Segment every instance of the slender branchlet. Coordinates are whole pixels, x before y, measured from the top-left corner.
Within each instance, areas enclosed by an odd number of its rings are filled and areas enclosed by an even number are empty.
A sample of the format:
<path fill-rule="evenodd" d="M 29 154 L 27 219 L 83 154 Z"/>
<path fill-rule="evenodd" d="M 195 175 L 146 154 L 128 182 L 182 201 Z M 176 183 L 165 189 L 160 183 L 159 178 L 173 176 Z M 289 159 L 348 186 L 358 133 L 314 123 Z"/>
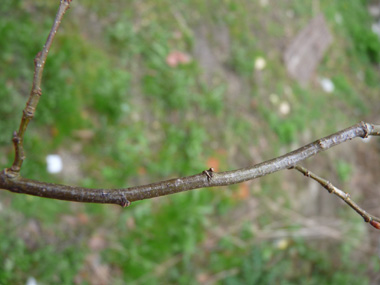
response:
<path fill-rule="evenodd" d="M 23 162 L 25 158 L 25 153 L 23 145 L 24 136 L 28 125 L 34 116 L 39 100 L 42 94 L 41 88 L 41 84 L 44 67 L 47 57 L 49 51 L 62 19 L 70 4 L 71 0 L 61 0 L 55 19 L 45 44 L 40 52 L 38 52 L 34 60 L 34 74 L 31 92 L 25 108 L 23 112 L 22 118 L 20 123 L 19 130 L 14 132 L 12 139 L 15 151 L 15 157 L 12 166 L 6 170 L 7 177 L 14 178 L 18 176 Z"/>
<path fill-rule="evenodd" d="M 340 198 L 363 218 L 365 222 L 369 223 L 377 229 L 380 229 L 380 218 L 374 216 L 368 213 L 358 205 L 351 199 L 349 194 L 343 191 L 336 187 L 329 181 L 313 173 L 304 167 L 300 166 L 301 165 L 297 165 L 291 168 L 297 170 L 302 173 L 306 176 L 316 181 L 330 193 L 334 194 Z"/>

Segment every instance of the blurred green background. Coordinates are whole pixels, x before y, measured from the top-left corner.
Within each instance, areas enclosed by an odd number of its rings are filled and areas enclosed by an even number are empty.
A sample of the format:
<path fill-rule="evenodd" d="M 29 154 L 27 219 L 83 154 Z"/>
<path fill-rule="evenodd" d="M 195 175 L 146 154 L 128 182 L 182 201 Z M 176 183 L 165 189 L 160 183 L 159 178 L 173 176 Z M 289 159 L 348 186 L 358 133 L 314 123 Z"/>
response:
<path fill-rule="evenodd" d="M 198 173 L 210 167 L 223 171 L 251 165 L 284 153 L 318 138 L 363 120 L 379 121 L 379 84 L 380 41 L 371 30 L 372 19 L 368 13 L 367 1 L 350 0 L 342 1 L 234 1 L 168 0 L 124 1 L 75 0 L 65 16 L 47 60 L 43 81 L 43 94 L 34 119 L 27 131 L 25 145 L 27 157 L 22 170 L 23 176 L 44 181 L 94 187 L 120 188 Z M 316 184 L 291 171 L 284 171 L 261 179 L 229 187 L 204 189 L 134 203 L 126 209 L 111 205 L 93 205 L 56 201 L 0 191 L 0 284 L 23 284 L 34 279 L 40 284 L 372 284 L 380 280 L 379 242 L 378 233 L 363 222 L 361 218 Z M 2 0 L 0 6 L 0 168 L 10 167 L 13 157 L 11 134 L 17 128 L 30 90 L 33 73 L 33 58 L 43 45 L 54 18 L 59 1 Z M 376 174 L 379 170 L 379 143 L 372 139 L 367 145 L 359 141 L 347 144 L 308 160 L 305 165 L 350 193 L 365 208 L 375 214 L 379 199 L 376 194 Z M 282 60 L 282 53 L 291 40 L 319 12 L 324 14 L 334 40 L 310 84 L 302 86 L 288 76 Z M 63 171 L 57 175 L 47 173 L 45 159 L 48 154 L 59 154 L 63 160 Z M 332 93 L 323 92 L 318 78 L 329 78 L 336 87 Z M 262 70 L 254 68 L 259 58 L 266 62 Z"/>

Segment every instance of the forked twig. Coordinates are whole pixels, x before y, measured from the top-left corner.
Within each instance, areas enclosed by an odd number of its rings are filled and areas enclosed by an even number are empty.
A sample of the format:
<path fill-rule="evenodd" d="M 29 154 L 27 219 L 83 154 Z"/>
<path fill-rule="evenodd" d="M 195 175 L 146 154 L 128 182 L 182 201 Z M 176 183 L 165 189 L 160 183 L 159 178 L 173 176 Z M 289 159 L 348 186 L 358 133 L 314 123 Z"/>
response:
<path fill-rule="evenodd" d="M 61 0 L 59 8 L 47 40 L 41 52 L 38 53 L 35 59 L 35 69 L 32 89 L 22 117 L 19 129 L 13 136 L 13 142 L 15 150 L 15 158 L 11 167 L 0 172 L 0 190 L 7 190 L 12 192 L 68 201 L 111 204 L 116 204 L 126 207 L 130 202 L 147 199 L 194 189 L 235 184 L 261 177 L 285 169 L 293 167 L 302 172 L 297 164 L 306 159 L 330 148 L 358 137 L 365 138 L 369 136 L 380 136 L 380 125 L 371 124 L 362 122 L 313 142 L 286 154 L 250 167 L 224 172 L 216 172 L 211 168 L 195 175 L 127 188 L 119 189 L 93 189 L 41 182 L 21 177 L 19 173 L 25 157 L 23 142 L 25 132 L 29 123 L 33 117 L 41 95 L 41 83 L 44 66 L 49 50 L 62 18 L 70 4 L 72 0 Z M 349 198 L 344 192 L 332 186 L 326 186 L 329 191 L 339 196 L 354 209 L 368 222 L 376 228 L 380 229 L 379 219 L 368 214 L 353 202 Z"/>
<path fill-rule="evenodd" d="M 129 205 L 130 202 L 152 198 L 181 192 L 194 189 L 235 184 L 265 176 L 275 172 L 293 167 L 302 161 L 332 147 L 351 140 L 357 137 L 365 138 L 371 135 L 379 135 L 380 125 L 374 125 L 362 122 L 318 140 L 286 154 L 258 164 L 250 167 L 224 172 L 214 172 L 207 170 L 195 175 L 163 181 L 145 185 L 119 189 L 92 189 L 80 187 L 75 187 L 32 180 L 19 176 L 15 177 L 7 175 L 7 171 L 0 172 L 0 189 L 4 189 L 13 192 L 55 199 L 80 202 L 117 204 L 124 207 Z"/>
<path fill-rule="evenodd" d="M 364 221 L 370 224 L 377 229 L 380 229 L 380 218 L 374 216 L 368 213 L 358 205 L 351 199 L 349 194 L 343 191 L 336 187 L 330 182 L 328 180 L 324 179 L 313 173 L 304 167 L 299 165 L 295 165 L 297 166 L 291 167 L 302 173 L 307 177 L 314 179 L 316 181 L 330 193 L 334 194 L 340 198 L 348 205 L 353 209 L 361 216 L 363 217 Z"/>

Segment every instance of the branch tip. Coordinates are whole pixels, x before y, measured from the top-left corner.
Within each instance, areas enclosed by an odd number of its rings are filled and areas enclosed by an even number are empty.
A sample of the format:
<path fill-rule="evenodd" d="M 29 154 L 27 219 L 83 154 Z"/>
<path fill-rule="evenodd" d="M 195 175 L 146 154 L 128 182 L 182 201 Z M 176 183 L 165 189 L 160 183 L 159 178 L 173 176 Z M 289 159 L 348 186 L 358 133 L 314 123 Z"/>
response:
<path fill-rule="evenodd" d="M 369 221 L 370 225 L 379 230 L 380 230 L 380 223 L 379 222 L 372 219 Z"/>

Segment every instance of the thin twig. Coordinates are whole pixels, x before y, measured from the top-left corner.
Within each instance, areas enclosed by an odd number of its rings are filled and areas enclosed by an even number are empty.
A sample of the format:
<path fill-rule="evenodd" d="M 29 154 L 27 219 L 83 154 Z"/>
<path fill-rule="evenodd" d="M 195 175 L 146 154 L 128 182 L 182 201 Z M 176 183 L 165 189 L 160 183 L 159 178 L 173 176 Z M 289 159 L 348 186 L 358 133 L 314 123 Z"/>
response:
<path fill-rule="evenodd" d="M 334 194 L 340 198 L 348 205 L 353 209 L 361 216 L 363 217 L 364 221 L 370 224 L 377 229 L 380 229 L 380 218 L 374 216 L 368 213 L 353 201 L 348 193 L 346 193 L 333 185 L 332 183 L 327 180 L 322 178 L 315 174 L 311 172 L 307 169 L 299 165 L 292 167 L 307 176 L 305 177 L 310 177 L 316 181 L 330 193 Z"/>
<path fill-rule="evenodd" d="M 53 24 L 45 44 L 42 50 L 38 52 L 34 60 L 34 75 L 31 92 L 25 108 L 23 111 L 23 115 L 20 124 L 18 132 L 13 132 L 13 142 L 15 150 L 15 157 L 11 168 L 6 170 L 7 176 L 12 177 L 18 176 L 23 162 L 25 159 L 25 154 L 23 146 L 24 135 L 28 125 L 34 116 L 39 100 L 42 94 L 41 88 L 41 84 L 44 67 L 47 57 L 55 35 L 61 22 L 63 16 L 69 7 L 71 0 L 61 0 L 60 5 Z"/>

